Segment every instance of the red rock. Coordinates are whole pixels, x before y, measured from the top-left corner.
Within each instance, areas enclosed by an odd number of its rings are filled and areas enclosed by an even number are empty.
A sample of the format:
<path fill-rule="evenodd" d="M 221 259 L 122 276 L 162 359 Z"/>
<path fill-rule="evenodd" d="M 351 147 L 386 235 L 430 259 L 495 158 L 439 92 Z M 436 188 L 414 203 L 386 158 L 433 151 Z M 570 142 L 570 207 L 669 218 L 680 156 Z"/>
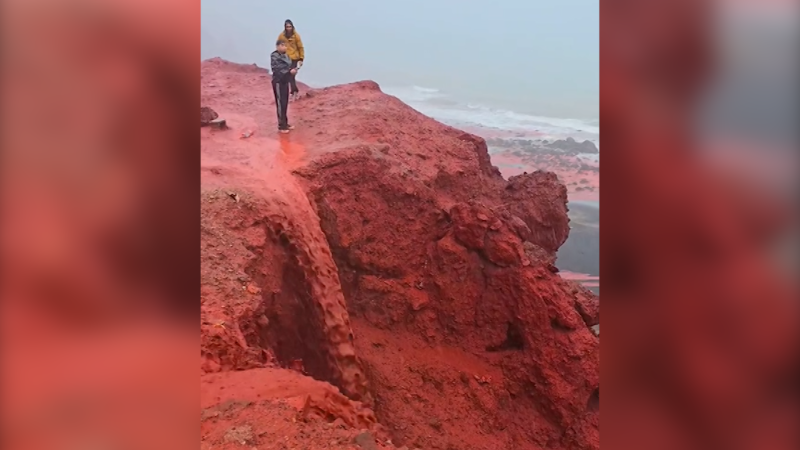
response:
<path fill-rule="evenodd" d="M 212 109 L 208 107 L 200 107 L 200 121 L 201 127 L 209 125 L 213 121 L 219 117 L 217 113 Z"/>
<path fill-rule="evenodd" d="M 247 289 L 248 292 L 255 295 L 255 294 L 259 294 L 261 292 L 261 288 L 258 287 L 252 284 L 248 284 L 246 289 Z"/>
<path fill-rule="evenodd" d="M 486 221 L 480 221 L 479 215 L 484 215 L 476 212 L 468 206 L 464 204 L 459 204 L 450 211 L 453 223 L 453 230 L 454 234 L 459 241 L 468 248 L 475 250 L 482 250 L 485 245 L 486 234 L 488 229 Z"/>
<path fill-rule="evenodd" d="M 264 350 L 270 350 L 284 367 L 300 358 L 310 376 L 332 383 L 354 398 L 375 399 L 377 419 L 391 430 L 393 444 L 431 448 L 459 447 L 535 449 L 544 448 L 599 449 L 599 410 L 586 407 L 599 385 L 599 340 L 586 325 L 594 320 L 593 299 L 580 298 L 573 285 L 547 269 L 569 232 L 565 187 L 551 174 L 539 172 L 505 181 L 491 164 L 484 139 L 438 123 L 385 94 L 371 81 L 321 89 L 289 109 L 297 128 L 285 139 L 270 138 L 270 121 L 247 141 L 201 131 L 203 163 L 202 240 L 203 317 L 222 315 L 240 328 L 248 349 L 234 349 L 234 342 L 203 327 L 202 352 L 225 362 L 222 371 L 264 365 Z M 204 90 L 203 97 L 236 116 L 273 120 L 270 85 L 252 70 L 216 61 L 202 63 L 204 83 L 230 84 L 225 98 Z M 249 295 L 232 274 L 246 273 L 268 296 Z M 454 383 L 463 373 L 481 373 L 485 384 Z M 239 204 L 216 196 L 230 188 L 242 193 Z M 434 437 L 430 434 L 431 420 L 443 425 Z M 370 385 L 360 369 L 369 366 Z"/>
<path fill-rule="evenodd" d="M 569 231 L 566 203 L 567 195 L 566 187 L 559 182 L 555 174 L 547 172 L 537 171 L 530 174 L 525 174 L 511 177 L 502 195 L 504 202 L 508 204 L 508 210 L 523 220 L 530 230 L 531 234 L 528 240 L 548 251 L 554 253 L 566 241 Z"/>

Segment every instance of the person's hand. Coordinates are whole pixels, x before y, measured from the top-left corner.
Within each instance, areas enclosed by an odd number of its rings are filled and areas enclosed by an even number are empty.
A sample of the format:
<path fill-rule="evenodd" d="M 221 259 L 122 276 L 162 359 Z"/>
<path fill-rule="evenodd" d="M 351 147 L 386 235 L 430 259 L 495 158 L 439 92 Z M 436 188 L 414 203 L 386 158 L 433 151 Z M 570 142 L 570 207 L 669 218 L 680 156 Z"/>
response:
<path fill-rule="evenodd" d="M 292 73 L 293 75 L 297 73 L 297 69 L 291 69 L 290 71 L 291 75 Z"/>

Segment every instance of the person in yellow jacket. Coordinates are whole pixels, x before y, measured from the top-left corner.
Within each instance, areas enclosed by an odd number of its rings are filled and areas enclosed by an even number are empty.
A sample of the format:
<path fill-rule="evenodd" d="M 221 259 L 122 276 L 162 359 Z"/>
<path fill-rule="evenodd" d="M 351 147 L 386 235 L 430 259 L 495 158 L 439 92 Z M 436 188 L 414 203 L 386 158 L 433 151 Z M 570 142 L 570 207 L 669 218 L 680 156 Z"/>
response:
<path fill-rule="evenodd" d="M 286 53 L 291 60 L 293 69 L 298 69 L 302 67 L 304 59 L 304 49 L 302 41 L 294 26 L 292 21 L 287 19 L 284 25 L 284 31 L 280 33 L 278 40 L 286 42 L 287 49 Z M 297 99 L 299 92 L 296 81 L 296 74 L 293 74 L 290 79 L 290 84 L 291 88 L 290 95 L 292 99 Z"/>

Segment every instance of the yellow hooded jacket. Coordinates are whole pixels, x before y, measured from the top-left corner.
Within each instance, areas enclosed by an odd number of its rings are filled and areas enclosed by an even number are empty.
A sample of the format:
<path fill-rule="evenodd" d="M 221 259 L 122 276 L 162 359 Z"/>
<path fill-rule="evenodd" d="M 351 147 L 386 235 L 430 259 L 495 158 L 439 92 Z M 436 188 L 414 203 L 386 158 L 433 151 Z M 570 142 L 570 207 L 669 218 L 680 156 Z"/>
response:
<path fill-rule="evenodd" d="M 304 49 L 302 41 L 300 35 L 295 31 L 292 36 L 287 38 L 284 31 L 279 34 L 278 40 L 286 42 L 287 46 L 287 54 L 291 60 L 296 61 L 304 61 Z"/>

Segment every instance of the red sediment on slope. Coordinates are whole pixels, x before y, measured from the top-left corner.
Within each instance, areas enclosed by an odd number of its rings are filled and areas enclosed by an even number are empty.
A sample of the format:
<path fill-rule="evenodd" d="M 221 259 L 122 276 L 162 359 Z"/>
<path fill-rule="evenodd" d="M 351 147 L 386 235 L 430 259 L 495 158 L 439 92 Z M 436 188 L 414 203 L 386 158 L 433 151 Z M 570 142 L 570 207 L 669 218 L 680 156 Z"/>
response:
<path fill-rule="evenodd" d="M 315 317 L 310 325 L 311 333 L 318 333 L 316 343 L 322 347 L 318 350 L 319 370 L 325 373 L 324 378 L 339 386 L 345 393 L 354 398 L 368 400 L 366 382 L 353 350 L 353 337 L 337 271 L 325 238 L 318 225 L 318 220 L 306 196 L 288 174 L 288 168 L 277 159 L 277 164 L 258 164 L 263 161 L 256 160 L 242 168 L 241 181 L 236 176 L 218 177 L 222 185 L 247 190 L 268 201 L 261 204 L 268 235 L 281 241 L 285 251 L 300 273 L 295 274 L 308 298 L 304 301 L 305 314 Z M 262 94 L 271 81 L 261 69 L 231 64 L 215 59 L 204 63 L 203 70 L 215 70 L 214 75 L 224 80 L 209 85 L 222 86 L 225 91 L 238 83 L 247 88 L 258 82 Z M 251 149 L 272 149 L 271 155 L 274 160 L 277 148 L 286 157 L 287 144 L 254 136 L 225 146 L 226 136 L 218 134 L 212 136 L 210 131 L 204 142 L 213 148 L 217 145 L 216 139 L 222 139 L 224 151 L 215 151 L 211 157 L 239 159 L 264 157 L 263 152 L 246 153 Z M 236 104 L 227 111 L 248 114 L 247 106 L 262 107 L 267 103 L 264 98 L 249 95 L 248 100 L 260 100 L 260 103 Z M 280 190 L 264 197 L 264 191 L 275 187 L 269 183 L 276 183 Z M 239 117 L 231 114 L 229 123 L 235 124 Z M 215 102 L 213 97 L 203 97 L 203 102 Z M 250 118 L 256 119 L 263 114 L 251 114 Z M 256 128 L 255 124 L 246 124 L 250 128 Z M 266 92 L 271 96 L 271 88 Z M 253 289 L 263 289 L 262 285 Z"/>
<path fill-rule="evenodd" d="M 598 298 L 575 283 L 561 279 L 553 265 L 555 251 L 567 239 L 566 189 L 553 174 L 540 172 L 504 179 L 491 162 L 483 139 L 429 119 L 367 81 L 306 92 L 304 98 L 290 105 L 289 117 L 296 130 L 278 137 L 268 75 L 217 60 L 202 63 L 203 103 L 227 119 L 232 131 L 202 130 L 202 372 L 220 376 L 267 367 L 298 371 L 336 386 L 353 399 L 368 399 L 368 405 L 358 404 L 364 417 L 373 413 L 395 445 L 428 448 L 599 448 L 599 339 L 589 329 L 599 318 Z M 239 140 L 239 129 L 256 129 L 254 136 Z"/>
<path fill-rule="evenodd" d="M 266 448 L 363 449 L 357 442 L 369 441 L 378 449 L 390 448 L 380 434 L 362 431 L 376 426 L 374 415 L 365 415 L 363 406 L 345 397 L 331 385 L 291 371 L 277 368 L 262 368 L 243 371 L 203 375 L 200 380 L 201 398 L 200 424 L 201 430 L 200 449 L 238 449 L 244 446 Z"/>

